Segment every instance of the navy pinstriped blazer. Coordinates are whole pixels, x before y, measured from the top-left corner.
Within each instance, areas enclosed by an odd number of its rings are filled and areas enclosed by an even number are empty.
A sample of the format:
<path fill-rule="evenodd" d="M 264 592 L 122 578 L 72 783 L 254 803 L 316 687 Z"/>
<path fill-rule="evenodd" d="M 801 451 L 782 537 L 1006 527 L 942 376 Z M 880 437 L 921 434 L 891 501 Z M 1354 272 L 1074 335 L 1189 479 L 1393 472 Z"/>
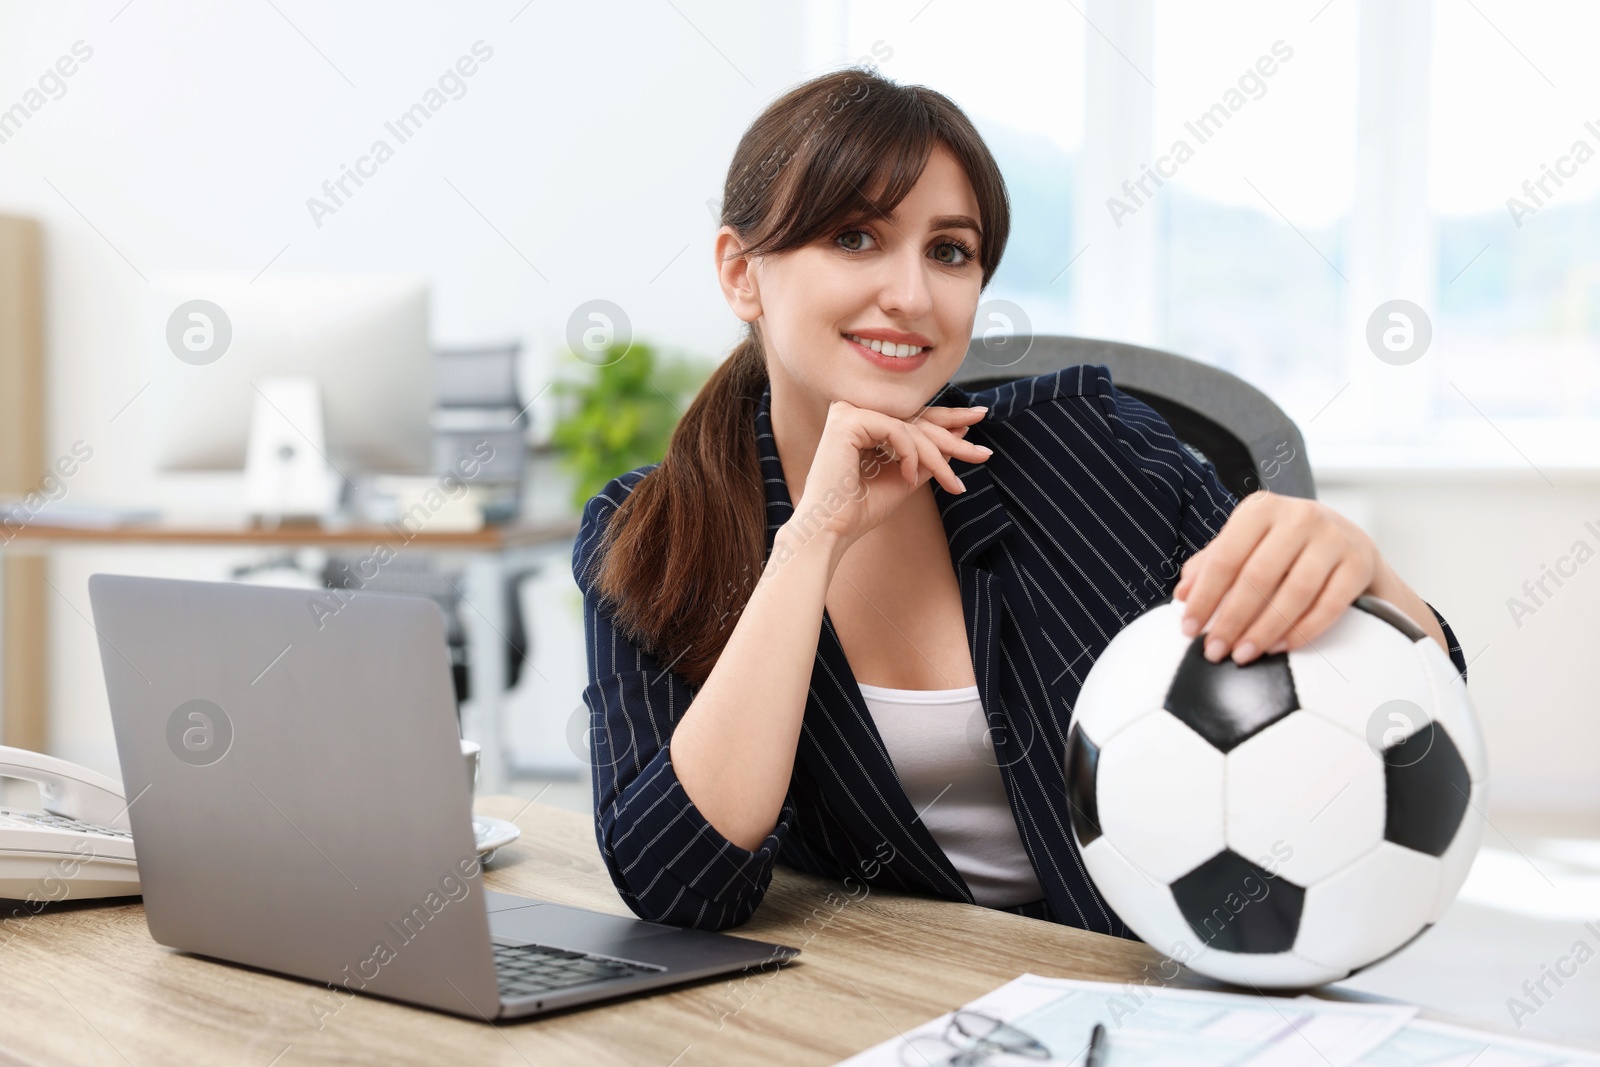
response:
<path fill-rule="evenodd" d="M 990 411 L 965 437 L 995 450 L 985 464 L 951 460 L 968 492 L 954 495 L 932 482 L 960 589 L 976 680 L 1011 810 L 1045 898 L 1006 910 L 1107 934 L 1135 938 L 1092 885 L 1069 829 L 1064 754 L 1072 708 L 1091 665 L 1113 636 L 1144 609 L 1170 595 L 1182 563 L 1218 532 L 1236 500 L 1150 406 L 1115 388 L 1105 365 L 1081 365 L 971 394 L 948 383 L 931 403 L 953 406 L 987 404 Z M 667 741 L 697 690 L 614 630 L 609 605 L 598 600 L 587 577 L 607 518 L 655 464 L 616 477 L 586 505 L 573 554 L 573 573 L 584 594 L 593 789 L 598 845 L 621 897 L 644 920 L 721 930 L 747 921 L 764 896 L 776 861 L 816 874 L 975 904 L 970 890 L 911 806 L 860 693 L 833 625 L 825 611 L 793 771 L 777 824 L 759 848 L 750 852 L 722 837 L 697 810 L 674 773 Z M 772 431 L 769 386 L 754 421 L 767 502 L 767 553 L 793 511 Z M 1465 659 L 1448 625 L 1435 609 L 1458 670 L 1465 676 Z"/>

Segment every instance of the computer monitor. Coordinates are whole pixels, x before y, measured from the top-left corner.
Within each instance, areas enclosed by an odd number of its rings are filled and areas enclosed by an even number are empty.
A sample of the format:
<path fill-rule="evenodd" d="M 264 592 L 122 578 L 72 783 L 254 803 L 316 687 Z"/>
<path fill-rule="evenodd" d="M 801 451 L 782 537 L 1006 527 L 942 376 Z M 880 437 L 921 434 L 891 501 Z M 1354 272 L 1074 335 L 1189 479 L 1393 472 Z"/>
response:
<path fill-rule="evenodd" d="M 155 464 L 162 471 L 233 470 L 245 468 L 253 417 L 263 410 L 282 410 L 284 402 L 263 401 L 263 381 L 316 383 L 312 395 L 319 398 L 325 458 L 343 478 L 359 472 L 430 473 L 434 387 L 426 279 L 408 274 L 294 273 L 275 270 L 261 277 L 224 273 L 172 273 L 152 277 L 149 310 L 151 419 Z M 299 418 L 285 410 L 289 424 Z"/>

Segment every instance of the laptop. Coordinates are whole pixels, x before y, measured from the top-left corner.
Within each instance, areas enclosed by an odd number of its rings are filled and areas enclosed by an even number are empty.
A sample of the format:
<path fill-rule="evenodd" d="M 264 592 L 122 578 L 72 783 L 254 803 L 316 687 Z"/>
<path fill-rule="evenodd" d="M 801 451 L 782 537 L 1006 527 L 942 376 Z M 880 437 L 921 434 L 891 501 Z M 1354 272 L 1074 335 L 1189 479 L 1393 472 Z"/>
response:
<path fill-rule="evenodd" d="M 487 1021 L 535 1015 L 731 972 L 788 962 L 799 949 L 713 932 L 653 923 L 484 889 L 471 816 L 471 786 L 462 758 L 442 608 L 426 597 L 314 590 L 93 574 L 89 586 L 150 935 L 161 945 L 324 984 L 307 1002 L 319 1025 L 360 992 Z"/>

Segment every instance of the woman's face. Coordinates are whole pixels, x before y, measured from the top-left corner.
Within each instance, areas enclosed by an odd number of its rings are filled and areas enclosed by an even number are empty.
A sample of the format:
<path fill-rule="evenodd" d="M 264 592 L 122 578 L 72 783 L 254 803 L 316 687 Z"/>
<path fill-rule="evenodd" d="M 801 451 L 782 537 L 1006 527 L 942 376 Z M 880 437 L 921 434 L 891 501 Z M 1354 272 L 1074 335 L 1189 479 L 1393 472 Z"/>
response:
<path fill-rule="evenodd" d="M 725 294 L 742 320 L 756 322 L 767 353 L 770 376 L 817 398 L 823 405 L 837 398 L 902 418 L 912 418 L 958 368 L 967 348 L 980 294 L 982 270 L 976 258 L 981 221 L 975 193 L 954 155 L 938 142 L 916 184 L 889 218 L 855 222 L 805 247 L 754 259 L 746 272 L 730 264 L 721 271 Z M 886 365 L 846 335 L 867 341 L 892 339 L 925 349 L 922 353 Z M 738 247 L 729 239 L 719 235 L 718 253 Z"/>

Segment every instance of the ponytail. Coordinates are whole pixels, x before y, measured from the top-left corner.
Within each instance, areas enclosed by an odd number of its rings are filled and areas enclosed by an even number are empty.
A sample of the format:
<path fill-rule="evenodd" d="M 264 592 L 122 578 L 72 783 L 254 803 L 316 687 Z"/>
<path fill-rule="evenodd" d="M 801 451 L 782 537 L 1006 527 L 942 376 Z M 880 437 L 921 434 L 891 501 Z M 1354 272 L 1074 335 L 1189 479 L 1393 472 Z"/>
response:
<path fill-rule="evenodd" d="M 662 462 L 641 480 L 608 520 L 597 554 L 596 591 L 614 604 L 614 624 L 626 636 L 697 687 L 709 676 L 762 571 L 766 552 L 766 500 L 754 428 L 755 415 L 769 378 L 759 336 L 751 324 L 745 336 L 707 380 L 672 433 Z"/>

